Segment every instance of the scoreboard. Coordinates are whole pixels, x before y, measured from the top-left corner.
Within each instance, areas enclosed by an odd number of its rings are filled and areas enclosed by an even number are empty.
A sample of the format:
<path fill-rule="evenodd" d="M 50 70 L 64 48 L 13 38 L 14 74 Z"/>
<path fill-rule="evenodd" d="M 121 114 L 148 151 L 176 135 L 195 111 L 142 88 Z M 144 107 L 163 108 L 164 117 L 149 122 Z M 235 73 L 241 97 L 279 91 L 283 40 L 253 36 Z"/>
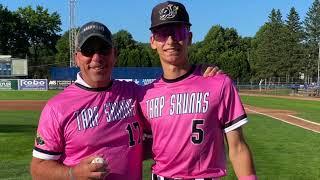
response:
<path fill-rule="evenodd" d="M 0 76 L 6 77 L 10 77 L 11 75 L 11 56 L 7 55 L 1 55 L 0 58 Z"/>
<path fill-rule="evenodd" d="M 23 76 L 27 76 L 28 74 L 28 72 L 27 59 L 12 58 L 11 55 L 0 55 L 0 77 L 6 77 Z"/>

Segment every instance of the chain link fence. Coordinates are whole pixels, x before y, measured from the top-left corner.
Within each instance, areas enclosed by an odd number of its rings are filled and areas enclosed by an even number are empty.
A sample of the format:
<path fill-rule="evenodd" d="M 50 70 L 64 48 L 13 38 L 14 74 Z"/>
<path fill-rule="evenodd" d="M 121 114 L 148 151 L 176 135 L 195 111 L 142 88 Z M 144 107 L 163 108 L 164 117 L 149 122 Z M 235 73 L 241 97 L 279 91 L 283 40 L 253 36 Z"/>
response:
<path fill-rule="evenodd" d="M 255 82 L 243 83 L 236 82 L 238 90 L 243 93 L 257 94 L 278 95 L 282 95 L 301 96 L 316 97 L 320 97 L 320 86 L 315 83 L 305 83 L 300 81 L 290 82 L 286 82 L 267 80 L 262 80 L 259 82 Z"/>

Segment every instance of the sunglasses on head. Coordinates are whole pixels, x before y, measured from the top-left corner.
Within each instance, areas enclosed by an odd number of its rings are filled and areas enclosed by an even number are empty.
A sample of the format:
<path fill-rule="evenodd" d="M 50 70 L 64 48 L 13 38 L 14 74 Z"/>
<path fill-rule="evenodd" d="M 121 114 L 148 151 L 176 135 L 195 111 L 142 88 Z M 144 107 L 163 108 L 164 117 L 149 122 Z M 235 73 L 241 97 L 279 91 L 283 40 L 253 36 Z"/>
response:
<path fill-rule="evenodd" d="M 178 41 L 182 41 L 186 39 L 188 35 L 189 31 L 188 27 L 184 25 L 179 25 L 181 26 L 166 26 L 158 28 L 152 31 L 154 39 L 157 41 L 161 42 L 165 42 L 168 38 L 170 35 L 174 40 Z"/>

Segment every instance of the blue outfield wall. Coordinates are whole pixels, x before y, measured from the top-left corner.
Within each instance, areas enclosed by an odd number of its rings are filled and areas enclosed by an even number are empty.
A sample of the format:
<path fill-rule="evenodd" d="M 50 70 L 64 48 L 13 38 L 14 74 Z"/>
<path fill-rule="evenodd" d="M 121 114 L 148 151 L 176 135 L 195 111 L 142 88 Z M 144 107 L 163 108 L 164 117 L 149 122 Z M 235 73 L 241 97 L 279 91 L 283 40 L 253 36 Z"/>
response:
<path fill-rule="evenodd" d="M 112 78 L 115 79 L 155 79 L 161 76 L 163 72 L 161 68 L 162 67 L 115 67 L 113 70 L 112 74 Z M 50 79 L 53 80 L 69 80 L 73 81 L 77 78 L 76 77 L 77 72 L 79 72 L 79 68 L 74 67 L 72 68 L 63 68 L 53 67 L 51 68 L 50 69 Z"/>
<path fill-rule="evenodd" d="M 71 81 L 75 80 L 77 72 L 79 71 L 79 68 L 75 68 L 59 67 L 53 67 L 51 68 L 50 69 L 50 80 L 73 80 Z"/>

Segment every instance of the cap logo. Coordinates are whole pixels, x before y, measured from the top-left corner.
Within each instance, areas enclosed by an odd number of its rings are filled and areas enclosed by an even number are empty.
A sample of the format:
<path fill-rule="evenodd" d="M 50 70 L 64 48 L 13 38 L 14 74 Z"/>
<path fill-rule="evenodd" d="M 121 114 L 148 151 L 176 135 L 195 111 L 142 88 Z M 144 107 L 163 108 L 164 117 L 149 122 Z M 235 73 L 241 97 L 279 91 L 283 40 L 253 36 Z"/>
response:
<path fill-rule="evenodd" d="M 86 27 L 81 31 L 84 32 L 89 30 L 93 30 L 104 31 L 104 27 L 102 26 L 94 25 L 90 25 Z"/>
<path fill-rule="evenodd" d="M 160 20 L 165 20 L 174 18 L 177 14 L 177 12 L 179 8 L 178 6 L 175 6 L 171 4 L 168 4 L 167 7 L 165 7 L 161 9 L 160 10 L 159 12 L 160 16 Z"/>

